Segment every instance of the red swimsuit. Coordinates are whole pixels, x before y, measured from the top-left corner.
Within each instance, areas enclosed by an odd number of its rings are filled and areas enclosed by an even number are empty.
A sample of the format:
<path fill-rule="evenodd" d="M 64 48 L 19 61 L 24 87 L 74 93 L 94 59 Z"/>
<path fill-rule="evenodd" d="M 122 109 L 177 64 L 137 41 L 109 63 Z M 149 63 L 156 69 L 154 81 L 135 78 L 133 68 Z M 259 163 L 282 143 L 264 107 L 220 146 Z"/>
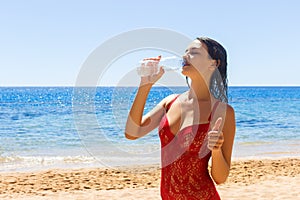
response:
<path fill-rule="evenodd" d="M 160 123 L 159 130 L 159 134 L 161 142 L 161 159 L 162 163 L 161 176 L 161 196 L 163 200 L 219 200 L 220 198 L 208 171 L 208 164 L 211 154 L 210 150 L 207 147 L 207 143 L 206 136 L 209 129 L 210 123 L 193 125 L 186 127 L 178 132 L 176 136 L 171 132 L 167 118 L 165 114 Z M 167 112 L 177 97 L 167 106 Z M 212 111 L 213 113 L 218 103 L 216 103 Z M 208 121 L 210 122 L 212 113 L 210 114 Z"/>

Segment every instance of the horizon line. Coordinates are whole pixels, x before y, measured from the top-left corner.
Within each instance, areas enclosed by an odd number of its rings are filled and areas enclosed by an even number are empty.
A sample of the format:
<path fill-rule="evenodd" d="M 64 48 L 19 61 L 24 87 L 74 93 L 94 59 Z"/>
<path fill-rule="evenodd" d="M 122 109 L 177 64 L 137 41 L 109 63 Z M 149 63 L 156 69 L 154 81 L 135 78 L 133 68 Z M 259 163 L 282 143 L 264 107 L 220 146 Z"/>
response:
<path fill-rule="evenodd" d="M 138 85 L 104 85 L 88 86 L 84 86 L 66 85 L 0 85 L 0 88 L 9 87 L 75 87 L 73 88 L 78 87 L 138 87 Z M 242 85 L 237 85 L 233 84 L 235 85 L 228 85 L 228 87 L 300 87 L 300 85 L 263 85 L 248 85 L 240 84 Z M 187 87 L 187 85 L 170 85 L 166 87 Z M 153 87 L 165 87 L 167 86 L 157 85 L 153 85 Z"/>

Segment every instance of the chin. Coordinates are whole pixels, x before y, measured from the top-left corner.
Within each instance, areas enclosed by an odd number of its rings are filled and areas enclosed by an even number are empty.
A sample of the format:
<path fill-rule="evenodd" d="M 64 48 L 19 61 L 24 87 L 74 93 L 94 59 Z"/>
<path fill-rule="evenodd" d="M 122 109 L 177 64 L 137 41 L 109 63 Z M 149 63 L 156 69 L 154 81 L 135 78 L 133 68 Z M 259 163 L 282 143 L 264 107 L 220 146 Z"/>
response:
<path fill-rule="evenodd" d="M 184 66 L 181 71 L 182 74 L 186 76 L 188 76 L 189 72 L 190 71 L 188 66 Z"/>
<path fill-rule="evenodd" d="M 187 76 L 186 71 L 185 70 L 181 70 L 181 74 L 185 76 Z"/>

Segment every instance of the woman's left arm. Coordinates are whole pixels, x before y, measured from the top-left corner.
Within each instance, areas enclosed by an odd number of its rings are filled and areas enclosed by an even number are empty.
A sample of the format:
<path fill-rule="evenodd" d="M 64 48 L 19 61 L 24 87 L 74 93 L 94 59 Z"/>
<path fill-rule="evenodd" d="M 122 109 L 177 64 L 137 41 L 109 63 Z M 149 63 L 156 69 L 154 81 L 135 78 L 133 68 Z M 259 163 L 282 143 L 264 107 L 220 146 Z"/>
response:
<path fill-rule="evenodd" d="M 217 124 L 215 126 L 211 132 L 210 130 L 209 137 L 209 143 L 209 147 L 212 152 L 212 159 L 211 174 L 216 184 L 224 183 L 229 175 L 231 160 L 232 150 L 236 127 L 235 120 L 235 116 L 234 109 L 230 106 L 226 104 L 226 112 L 224 122 L 222 128 L 219 128 Z M 218 136 L 213 139 L 212 135 Z M 219 130 L 217 129 L 221 129 L 221 131 Z"/>

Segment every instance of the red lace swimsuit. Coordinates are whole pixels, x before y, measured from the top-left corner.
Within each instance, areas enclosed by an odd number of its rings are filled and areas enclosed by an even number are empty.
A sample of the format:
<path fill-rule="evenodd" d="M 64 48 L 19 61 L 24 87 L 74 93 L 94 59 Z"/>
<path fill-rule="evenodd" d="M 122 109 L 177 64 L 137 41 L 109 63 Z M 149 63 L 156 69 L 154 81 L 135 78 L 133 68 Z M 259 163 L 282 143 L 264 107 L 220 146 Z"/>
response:
<path fill-rule="evenodd" d="M 218 193 L 208 171 L 208 164 L 211 154 L 210 150 L 207 147 L 207 142 L 206 138 L 210 123 L 193 125 L 186 127 L 178 132 L 176 136 L 171 132 L 167 118 L 165 114 L 160 123 L 159 128 L 159 134 L 161 142 L 161 160 L 162 164 L 161 175 L 161 196 L 163 200 L 194 200 L 198 199 L 205 200 L 219 200 L 220 198 Z M 166 107 L 167 112 L 177 97 Z M 218 101 L 214 106 L 212 114 L 213 113 L 218 103 Z M 212 113 L 210 114 L 208 121 L 210 122 Z"/>

